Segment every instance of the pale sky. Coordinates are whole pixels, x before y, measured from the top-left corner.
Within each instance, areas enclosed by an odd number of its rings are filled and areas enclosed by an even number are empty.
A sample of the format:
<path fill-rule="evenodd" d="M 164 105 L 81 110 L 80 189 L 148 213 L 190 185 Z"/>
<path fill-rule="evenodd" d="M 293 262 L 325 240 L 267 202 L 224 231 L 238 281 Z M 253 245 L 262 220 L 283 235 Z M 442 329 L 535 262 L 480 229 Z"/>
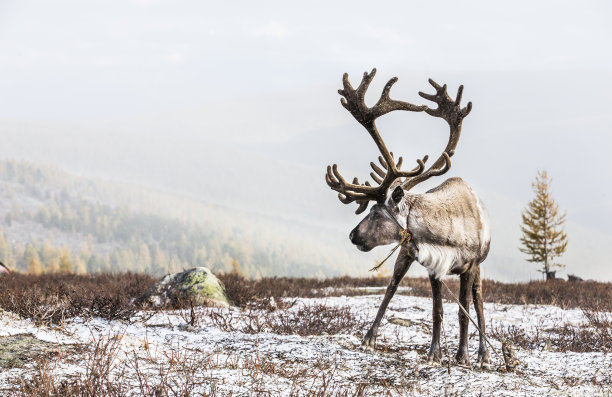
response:
<path fill-rule="evenodd" d="M 339 75 L 345 71 L 357 75 L 375 66 L 390 75 L 408 70 L 429 72 L 448 71 L 455 73 L 483 71 L 611 70 L 612 7 L 608 1 L 515 1 L 502 3 L 489 1 L 397 2 L 320 1 L 300 2 L 276 1 L 241 2 L 112 0 L 96 1 L 14 1 L 0 0 L 0 117 L 11 119 L 65 120 L 69 121 L 98 118 L 142 116 L 240 98 L 254 98 L 322 86 L 336 87 Z M 256 131 L 265 139 L 266 131 Z"/>

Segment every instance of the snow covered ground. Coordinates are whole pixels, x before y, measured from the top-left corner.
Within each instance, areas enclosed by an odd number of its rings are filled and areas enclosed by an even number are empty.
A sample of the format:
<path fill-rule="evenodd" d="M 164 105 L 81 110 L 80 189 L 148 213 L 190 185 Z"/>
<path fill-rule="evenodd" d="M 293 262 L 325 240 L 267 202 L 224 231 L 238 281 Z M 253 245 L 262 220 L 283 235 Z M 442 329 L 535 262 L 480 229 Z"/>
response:
<path fill-rule="evenodd" d="M 0 311 L 0 345 L 3 337 L 28 333 L 38 339 L 60 345 L 60 353 L 48 363 L 30 362 L 22 368 L 0 369 L 0 396 L 9 393 L 21 380 L 40 377 L 43 368 L 57 380 L 85 377 L 97 371 L 96 366 L 108 365 L 111 379 L 122 385 L 124 393 L 134 395 L 153 393 L 161 383 L 178 395 L 182 389 L 192 395 L 379 395 L 383 392 L 393 395 L 484 395 L 499 396 L 570 395 L 574 396 L 612 395 L 612 355 L 601 352 L 577 353 L 552 351 L 544 344 L 528 350 L 517 348 L 516 352 L 521 363 L 513 373 L 498 372 L 503 360 L 491 352 L 491 369 L 425 365 L 425 359 L 430 341 L 431 317 L 431 299 L 397 295 L 392 301 L 380 329 L 376 351 L 364 352 L 359 349 L 360 337 L 367 329 L 355 329 L 343 334 L 306 336 L 282 335 L 271 329 L 254 333 L 252 323 L 257 313 L 239 309 L 196 309 L 194 326 L 186 324 L 191 319 L 189 311 L 145 313 L 129 322 L 74 318 L 59 327 L 37 326 L 12 314 Z M 565 310 L 553 306 L 484 304 L 488 327 L 515 325 L 529 335 L 536 332 L 545 333 L 564 323 L 586 324 L 587 320 L 581 310 Z M 374 317 L 383 295 L 298 299 L 290 311 L 295 314 L 302 307 L 323 304 L 329 307 L 348 308 L 355 317 L 367 325 Z M 457 304 L 445 301 L 445 334 L 442 338 L 443 352 L 447 342 L 452 357 L 458 344 Z M 476 361 L 478 338 L 476 329 L 470 323 L 470 354 L 472 361 Z M 80 353 L 62 353 L 61 347 L 76 344 L 87 347 Z M 493 345 L 500 352 L 501 342 L 492 338 Z"/>

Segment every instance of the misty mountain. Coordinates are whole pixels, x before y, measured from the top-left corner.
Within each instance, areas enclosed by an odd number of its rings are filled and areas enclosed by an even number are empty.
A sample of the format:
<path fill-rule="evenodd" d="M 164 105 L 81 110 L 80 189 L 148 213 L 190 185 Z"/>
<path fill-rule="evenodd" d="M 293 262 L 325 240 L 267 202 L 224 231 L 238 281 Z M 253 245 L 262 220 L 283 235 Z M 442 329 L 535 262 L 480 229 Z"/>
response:
<path fill-rule="evenodd" d="M 324 229 L 202 202 L 188 198 L 127 184 L 70 175 L 56 168 L 44 167 L 24 162 L 0 161 L 0 220 L 0 256 L 7 265 L 20 271 L 63 270 L 82 272 L 121 271 L 139 271 L 159 275 L 199 265 L 206 265 L 216 271 L 240 271 L 251 277 L 279 275 L 294 276 L 328 276 L 353 273 L 356 264 L 339 241 L 336 234 Z"/>
<path fill-rule="evenodd" d="M 255 139 L 236 143 L 232 136 L 243 135 L 250 124 L 229 122 L 224 130 L 220 118 L 251 120 L 252 136 L 275 121 L 267 115 L 267 124 L 258 125 L 257 113 L 263 114 L 272 102 L 276 114 L 284 108 L 297 115 L 291 98 L 305 98 L 298 92 L 289 92 L 273 101 L 247 101 L 248 117 L 243 118 L 239 98 L 226 106 L 222 103 L 214 107 L 217 116 L 213 132 L 204 129 L 211 117 L 210 109 L 192 109 L 142 118 L 108 121 L 97 125 L 0 120 L 4 156 L 59 166 L 79 175 L 103 177 L 162 191 L 226 209 L 230 213 L 249 214 L 234 217 L 235 227 L 248 228 L 250 216 L 258 216 L 283 225 L 276 234 L 281 240 L 288 230 L 300 238 L 310 238 L 313 243 L 306 251 L 318 252 L 319 243 L 338 250 L 347 256 L 343 265 L 331 262 L 324 265 L 363 274 L 376 258 L 385 257 L 386 246 L 367 256 L 353 249 L 346 236 L 359 219 L 353 215 L 354 207 L 341 204 L 325 184 L 323 176 L 327 165 L 335 162 L 346 177 L 359 176 L 362 181 L 369 173 L 369 163 L 379 155 L 369 136 L 337 102 L 338 97 L 315 92 L 310 95 L 323 95 L 324 105 L 307 107 L 314 117 L 329 117 L 330 111 L 316 111 L 333 105 L 338 114 L 327 122 L 308 123 L 307 130 L 296 128 L 290 117 L 280 117 L 272 128 L 277 132 L 287 126 L 287 139 L 259 141 Z M 489 209 L 493 225 L 493 240 L 490 256 L 484 269 L 486 276 L 506 280 L 522 280 L 541 277 L 518 250 L 520 211 L 532 196 L 530 184 L 539 168 L 546 168 L 553 179 L 553 195 L 563 209 L 567 209 L 569 245 L 567 254 L 560 260 L 568 266 L 567 271 L 586 277 L 610 280 L 612 276 L 605 249 L 612 241 L 608 226 L 612 218 L 612 185 L 603 182 L 612 178 L 608 157 L 609 148 L 608 123 L 599 116 L 606 105 L 605 90 L 591 90 L 601 79 L 604 89 L 611 82 L 600 74 L 578 77 L 570 72 L 532 73 L 471 73 L 461 77 L 466 86 L 464 100 L 474 100 L 474 109 L 465 122 L 451 170 L 442 178 L 435 178 L 415 188 L 416 193 L 440 184 L 445 177 L 460 176 L 475 188 Z M 389 148 L 403 155 L 407 168 L 426 153 L 436 158 L 448 140 L 448 128 L 443 121 L 423 114 L 395 112 L 378 121 L 378 126 Z M 394 96 L 416 102 L 415 91 L 428 89 L 411 79 L 394 88 Z M 376 92 L 385 83 L 382 76 L 369 90 Z M 457 81 L 456 76 L 446 74 L 449 81 Z M 581 98 L 589 95 L 592 100 L 585 102 Z M 517 93 L 525 93 L 516 103 Z M 564 89 L 574 94 L 567 98 Z M 367 101 L 376 101 L 374 93 Z"/>

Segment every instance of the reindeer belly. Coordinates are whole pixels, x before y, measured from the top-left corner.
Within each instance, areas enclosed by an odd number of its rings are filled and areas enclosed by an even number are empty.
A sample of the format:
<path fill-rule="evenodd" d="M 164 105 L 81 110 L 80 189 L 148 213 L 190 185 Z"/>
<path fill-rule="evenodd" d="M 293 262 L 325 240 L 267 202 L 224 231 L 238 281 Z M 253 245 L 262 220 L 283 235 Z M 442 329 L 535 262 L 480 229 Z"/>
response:
<path fill-rule="evenodd" d="M 457 266 L 459 253 L 456 248 L 438 245 L 434 244 L 422 243 L 418 245 L 418 253 L 417 260 L 421 265 L 425 267 L 430 275 L 434 276 L 438 279 L 449 273 L 453 267 Z"/>
<path fill-rule="evenodd" d="M 412 232 L 415 251 L 412 252 L 418 262 L 428 270 L 430 276 L 434 276 L 438 279 L 450 273 L 460 274 L 467 270 L 472 263 L 481 263 L 487 255 L 490 241 L 490 232 L 488 215 L 484 206 L 476 194 L 461 180 L 451 178 L 438 187 L 423 194 L 409 196 L 410 202 L 407 223 L 407 229 Z"/>
<path fill-rule="evenodd" d="M 417 244 L 418 252 L 416 260 L 427 269 L 429 275 L 439 279 L 450 273 L 460 274 L 464 272 L 469 264 L 477 258 L 470 257 L 469 253 L 454 247 L 426 243 Z"/>

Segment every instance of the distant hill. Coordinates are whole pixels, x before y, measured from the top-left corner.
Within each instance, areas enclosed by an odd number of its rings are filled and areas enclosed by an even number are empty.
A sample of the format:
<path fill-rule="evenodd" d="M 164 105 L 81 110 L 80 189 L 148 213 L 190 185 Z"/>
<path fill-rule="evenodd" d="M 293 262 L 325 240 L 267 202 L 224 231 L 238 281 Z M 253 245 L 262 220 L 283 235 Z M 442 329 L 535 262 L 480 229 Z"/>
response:
<path fill-rule="evenodd" d="M 355 272 L 355 259 L 339 241 L 338 235 L 323 228 L 288 221 L 280 216 L 274 217 L 202 202 L 178 195 L 118 182 L 75 176 L 58 169 L 20 161 L 0 161 L 0 168 L 0 257 L 9 266 L 24 271 L 35 267 L 56 269 L 64 267 L 73 271 L 86 272 L 131 270 L 160 274 L 196 265 L 208 265 L 218 271 L 239 270 L 252 277 L 276 275 L 301 276 L 328 276 Z"/>
<path fill-rule="evenodd" d="M 101 184 L 142 191 L 142 205 L 137 199 L 118 202 L 135 213 L 196 223 L 225 242 L 251 247 L 250 257 L 265 258 L 250 261 L 223 244 L 209 260 L 220 261 L 223 268 L 236 256 L 249 273 L 322 275 L 333 274 L 363 275 L 376 259 L 386 256 L 388 246 L 367 254 L 357 252 L 346 237 L 359 219 L 353 214 L 354 206 L 341 205 L 322 180 L 325 166 L 335 161 L 346 175 L 367 176 L 368 162 L 378 155 L 368 136 L 333 99 L 346 122 L 291 135 L 283 141 L 235 144 L 210 140 L 213 135 L 221 138 L 226 131 L 202 131 L 206 124 L 191 126 L 181 114 L 172 119 L 185 122 L 150 131 L 143 126 L 154 127 L 163 115 L 146 125 L 136 122 L 121 128 L 83 126 L 67 124 L 0 120 L 3 155 L 56 166 L 81 177 L 69 177 Z M 516 86 L 527 93 L 529 86 L 518 77 L 492 92 L 496 79 L 472 76 L 475 102 L 473 114 L 467 118 L 451 171 L 443 177 L 462 176 L 479 194 L 491 213 L 493 238 L 490 255 L 483 269 L 486 277 L 507 281 L 536 279 L 542 277 L 518 250 L 520 212 L 532 195 L 530 185 L 538 168 L 546 167 L 553 178 L 553 193 L 560 206 L 568 211 L 569 251 L 561 258 L 569 273 L 600 280 L 612 280 L 607 249 L 612 242 L 609 225 L 612 220 L 612 185 L 606 183 L 612 176 L 608 161 L 606 141 L 608 123 L 594 118 L 592 108 L 605 106 L 603 102 L 590 103 L 578 100 L 568 108 L 564 96 L 541 96 L 555 88 L 557 79 L 550 77 L 537 98 L 528 96 L 519 104 L 508 104 L 500 100 Z M 404 155 L 406 165 L 425 154 L 436 155 L 445 144 L 448 132 L 444 124 L 431 118 L 401 114 L 388 116 L 379 123 L 389 147 Z M 28 235 L 43 241 L 50 231 L 45 227 L 30 220 L 15 234 L 3 224 L 4 233 L 25 245 Z M 78 249 L 85 235 L 71 240 L 66 233 L 52 228 L 56 241 Z M 442 182 L 443 178 L 435 178 L 414 189 L 421 192 Z M 119 198 L 106 193 L 103 199 L 93 198 L 111 207 Z M 117 248 L 110 243 L 99 247 L 104 254 Z M 13 203 L 2 198 L 4 211 L 8 213 Z M 416 264 L 409 274 L 425 274 Z M 571 84 L 583 86 L 587 82 L 577 81 Z M 32 202 L 41 205 L 40 199 L 33 197 Z M 190 259 L 180 256 L 182 263 Z"/>

